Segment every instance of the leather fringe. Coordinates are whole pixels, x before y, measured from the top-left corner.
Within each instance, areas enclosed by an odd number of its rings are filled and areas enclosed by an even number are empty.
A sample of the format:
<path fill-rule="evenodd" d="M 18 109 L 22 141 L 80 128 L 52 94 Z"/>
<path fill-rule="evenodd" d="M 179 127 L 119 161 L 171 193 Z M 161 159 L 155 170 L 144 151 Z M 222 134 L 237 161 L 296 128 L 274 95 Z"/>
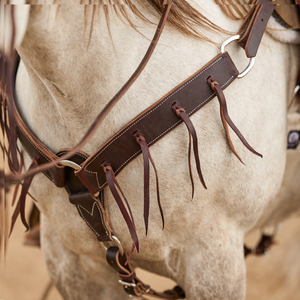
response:
<path fill-rule="evenodd" d="M 217 97 L 220 104 L 220 112 L 222 121 L 226 136 L 228 144 L 231 150 L 238 159 L 244 164 L 240 157 L 237 153 L 231 140 L 228 128 L 228 124 L 229 125 L 244 145 L 247 149 L 253 153 L 258 156 L 263 157 L 263 156 L 252 148 L 244 137 L 232 121 L 228 113 L 226 99 L 222 89 L 218 83 L 219 82 L 215 81 L 211 76 L 207 79 L 208 84 L 215 93 Z"/>
<path fill-rule="evenodd" d="M 195 128 L 184 108 L 180 106 L 176 101 L 172 106 L 172 109 L 177 116 L 180 117 L 185 124 L 189 132 L 189 171 L 191 180 L 192 188 L 192 198 L 194 198 L 194 184 L 191 165 L 191 140 L 193 140 L 193 147 L 194 157 L 199 178 L 204 188 L 207 189 L 202 173 L 200 163 L 198 145 L 198 140 Z"/>
<path fill-rule="evenodd" d="M 149 215 L 150 199 L 149 185 L 150 187 L 150 170 L 149 161 L 150 161 L 154 169 L 156 177 L 157 197 L 157 199 L 161 215 L 163 227 L 164 230 L 164 216 L 162 207 L 160 199 L 159 187 L 159 183 L 157 171 L 146 141 L 143 135 L 138 131 L 137 131 L 133 133 L 133 136 L 138 144 L 140 145 L 142 151 L 144 164 L 144 220 L 145 222 L 146 236 L 148 232 Z"/>
<path fill-rule="evenodd" d="M 115 200 L 121 212 L 129 230 L 134 246 L 132 249 L 130 257 L 133 253 L 135 248 L 137 249 L 137 253 L 139 253 L 139 242 L 134 222 L 134 219 L 128 202 L 116 179 L 115 175 L 112 168 L 109 163 L 105 162 L 103 162 L 101 166 L 103 169 L 105 173 L 108 184 L 108 185 Z M 120 195 L 118 191 L 119 190 L 126 204 L 127 208 L 127 210 Z"/>

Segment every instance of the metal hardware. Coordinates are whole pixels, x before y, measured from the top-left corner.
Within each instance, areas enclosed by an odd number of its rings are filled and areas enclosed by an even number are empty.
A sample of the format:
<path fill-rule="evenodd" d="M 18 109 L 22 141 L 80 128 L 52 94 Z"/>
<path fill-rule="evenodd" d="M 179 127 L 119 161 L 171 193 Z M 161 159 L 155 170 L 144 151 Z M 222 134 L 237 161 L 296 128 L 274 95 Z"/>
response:
<path fill-rule="evenodd" d="M 59 162 L 60 165 L 65 166 L 72 168 L 77 171 L 78 170 L 82 167 L 81 166 L 72 161 L 68 160 L 63 160 Z"/>
<path fill-rule="evenodd" d="M 81 167 L 81 166 L 74 162 L 69 160 L 63 160 L 59 162 L 59 166 L 60 165 L 72 168 L 73 169 L 76 171 L 82 168 Z M 96 192 L 98 193 L 94 194 L 95 197 L 98 197 L 100 192 Z"/>
<path fill-rule="evenodd" d="M 142 299 L 140 300 L 144 299 L 142 298 L 137 296 L 129 295 L 130 298 Z"/>
<path fill-rule="evenodd" d="M 134 288 L 138 286 L 134 283 L 128 282 L 121 280 L 119 280 L 119 283 L 125 286 L 127 286 L 134 287 Z"/>
<path fill-rule="evenodd" d="M 114 242 L 115 241 L 117 245 L 116 245 L 119 249 L 119 250 L 122 257 L 124 253 L 124 249 L 120 241 L 116 236 L 112 235 L 112 239 L 115 240 L 111 242 Z M 101 242 L 102 247 L 107 251 L 109 249 L 105 246 L 104 242 Z M 109 243 L 108 241 L 107 243 Z"/>
<path fill-rule="evenodd" d="M 300 85 L 297 85 L 294 90 L 293 95 L 294 96 L 297 94 L 300 88 Z"/>
<path fill-rule="evenodd" d="M 240 72 L 240 73 L 237 77 L 238 79 L 242 78 L 249 73 L 252 68 L 253 68 L 255 61 L 255 57 L 251 57 L 253 58 L 250 58 L 250 61 L 248 65 L 244 71 Z M 224 42 L 221 47 L 221 53 L 224 53 L 225 51 L 225 47 L 232 42 L 240 39 L 241 37 L 241 35 L 235 35 L 231 37 Z"/>

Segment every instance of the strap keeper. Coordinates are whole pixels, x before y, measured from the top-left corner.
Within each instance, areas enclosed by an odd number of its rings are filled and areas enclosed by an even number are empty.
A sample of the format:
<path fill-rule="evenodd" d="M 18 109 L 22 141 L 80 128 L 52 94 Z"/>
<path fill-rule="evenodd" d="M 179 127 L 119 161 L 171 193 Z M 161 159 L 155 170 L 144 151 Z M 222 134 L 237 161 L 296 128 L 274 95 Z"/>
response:
<path fill-rule="evenodd" d="M 176 102 L 172 104 L 172 109 L 177 116 L 180 117 L 180 113 L 182 112 L 186 112 L 186 110 L 177 103 L 179 102 Z"/>

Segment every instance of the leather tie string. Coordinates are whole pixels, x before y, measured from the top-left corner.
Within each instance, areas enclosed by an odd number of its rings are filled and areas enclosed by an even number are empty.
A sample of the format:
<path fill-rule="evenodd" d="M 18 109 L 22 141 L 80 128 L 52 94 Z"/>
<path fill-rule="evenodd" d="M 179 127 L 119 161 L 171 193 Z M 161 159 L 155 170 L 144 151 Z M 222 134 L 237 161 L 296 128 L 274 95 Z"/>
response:
<path fill-rule="evenodd" d="M 101 165 L 105 173 L 108 185 L 113 196 L 125 220 L 127 225 L 133 242 L 133 246 L 130 254 L 129 259 L 133 253 L 135 248 L 137 249 L 137 253 L 139 253 L 139 242 L 136 230 L 132 213 L 128 202 L 115 177 L 115 175 L 112 168 L 109 163 L 103 161 L 102 165 Z M 118 191 L 119 190 L 126 204 L 127 208 L 127 210 L 120 195 Z"/>
<path fill-rule="evenodd" d="M 172 109 L 177 116 L 180 117 L 185 124 L 189 132 L 189 170 L 192 186 L 192 198 L 194 198 L 194 184 L 191 165 L 191 137 L 193 140 L 193 147 L 194 157 L 196 164 L 197 172 L 200 180 L 204 188 L 207 189 L 201 170 L 199 155 L 198 146 L 198 141 L 196 131 L 191 121 L 184 108 L 183 108 L 176 102 L 172 105 Z"/>
<path fill-rule="evenodd" d="M 32 182 L 34 175 L 33 176 L 27 177 L 24 181 L 22 187 L 21 194 L 19 198 L 18 202 L 12 217 L 10 233 L 11 234 L 18 216 L 20 214 L 23 225 L 26 227 L 26 231 L 30 230 L 29 229 L 29 226 L 26 220 L 25 213 L 26 196 L 27 196 L 29 188 Z M 31 170 L 37 167 L 38 167 L 38 162 L 39 158 L 40 157 L 36 156 L 32 159 L 32 163 L 30 166 L 28 170 Z"/>
<path fill-rule="evenodd" d="M 173 290 L 169 290 L 162 293 L 157 292 L 147 285 L 143 283 L 140 279 L 136 277 L 136 274 L 130 265 L 126 263 L 128 260 L 125 253 L 121 256 L 118 247 L 110 247 L 107 251 L 106 255 L 106 259 L 108 263 L 117 273 L 120 278 L 119 282 L 124 286 L 124 291 L 128 294 L 134 297 L 138 297 L 140 299 L 149 299 L 144 296 L 154 297 L 154 298 L 170 300 L 183 299 L 185 298 L 185 292 L 177 285 Z"/>
<path fill-rule="evenodd" d="M 224 128 L 228 144 L 231 150 L 238 159 L 244 164 L 243 162 L 237 153 L 231 140 L 229 132 L 228 125 L 229 125 L 247 149 L 253 153 L 258 156 L 263 157 L 263 156 L 252 148 L 238 129 L 232 121 L 228 113 L 226 99 L 221 87 L 220 86 L 217 81 L 216 81 L 210 76 L 207 80 L 208 83 L 211 88 L 215 93 L 217 97 L 220 104 L 220 111 L 222 123 Z"/>
<path fill-rule="evenodd" d="M 150 161 L 154 169 L 156 177 L 157 197 L 157 199 L 161 215 L 163 226 L 164 229 L 164 217 L 163 210 L 161 204 L 159 190 L 159 184 L 157 170 L 156 168 L 148 147 L 147 143 L 143 135 L 138 131 L 137 131 L 133 133 L 133 136 L 138 144 L 140 145 L 142 152 L 143 156 L 144 168 L 144 217 L 146 232 L 146 236 L 148 232 L 149 215 L 150 199 L 150 193 L 149 189 L 150 183 L 150 168 L 149 161 Z"/>

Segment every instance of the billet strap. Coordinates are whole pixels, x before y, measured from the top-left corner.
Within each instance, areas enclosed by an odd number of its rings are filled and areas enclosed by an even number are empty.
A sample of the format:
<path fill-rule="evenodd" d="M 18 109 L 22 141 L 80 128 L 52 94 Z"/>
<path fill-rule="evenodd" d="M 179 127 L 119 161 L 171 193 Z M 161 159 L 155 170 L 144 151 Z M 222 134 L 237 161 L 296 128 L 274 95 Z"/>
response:
<path fill-rule="evenodd" d="M 155 297 L 153 298 L 170 300 L 183 299 L 185 298 L 185 294 L 183 290 L 177 285 L 173 290 L 169 290 L 162 293 L 157 292 L 137 278 L 135 273 L 128 262 L 126 254 L 121 255 L 118 247 L 110 247 L 107 251 L 106 255 L 106 259 L 108 263 L 117 273 L 120 278 L 119 282 L 122 284 L 126 293 L 134 297 L 141 299 L 147 299 L 146 296 Z"/>
<path fill-rule="evenodd" d="M 238 43 L 241 47 L 245 49 L 246 55 L 250 58 L 255 57 L 263 35 L 268 22 L 276 6 L 275 2 L 271 0 L 253 0 L 249 3 L 254 5 L 251 10 L 241 27 L 239 33 L 241 37 Z"/>
<path fill-rule="evenodd" d="M 134 119 L 124 127 L 101 147 L 82 164 L 82 168 L 75 172 L 92 194 L 95 194 L 104 188 L 107 183 L 105 172 L 99 167 L 105 161 L 109 163 L 113 170 L 116 176 L 125 166 L 142 152 L 140 145 L 132 138 L 132 134 L 137 131 L 141 133 L 147 142 L 148 148 L 184 121 L 172 111 L 172 105 L 176 102 L 184 108 L 189 117 L 196 112 L 215 97 L 215 93 L 207 83 L 207 77 L 212 76 L 217 79 L 223 90 L 230 85 L 236 78 L 239 73 L 227 52 L 217 56 L 211 61 L 197 72 L 179 85 L 149 108 Z"/>

